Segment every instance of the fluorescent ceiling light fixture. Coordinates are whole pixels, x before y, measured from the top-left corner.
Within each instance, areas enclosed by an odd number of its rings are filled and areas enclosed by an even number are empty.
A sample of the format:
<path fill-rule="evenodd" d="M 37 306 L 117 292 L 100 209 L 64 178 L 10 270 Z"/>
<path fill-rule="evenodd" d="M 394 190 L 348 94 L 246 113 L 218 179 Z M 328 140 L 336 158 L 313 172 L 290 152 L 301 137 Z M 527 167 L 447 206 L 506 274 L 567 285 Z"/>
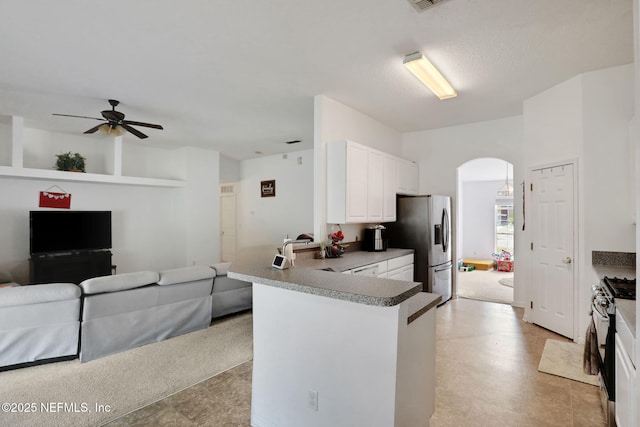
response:
<path fill-rule="evenodd" d="M 449 83 L 428 59 L 419 52 L 415 52 L 405 56 L 403 64 L 426 86 L 441 100 L 456 97 L 457 93 Z"/>

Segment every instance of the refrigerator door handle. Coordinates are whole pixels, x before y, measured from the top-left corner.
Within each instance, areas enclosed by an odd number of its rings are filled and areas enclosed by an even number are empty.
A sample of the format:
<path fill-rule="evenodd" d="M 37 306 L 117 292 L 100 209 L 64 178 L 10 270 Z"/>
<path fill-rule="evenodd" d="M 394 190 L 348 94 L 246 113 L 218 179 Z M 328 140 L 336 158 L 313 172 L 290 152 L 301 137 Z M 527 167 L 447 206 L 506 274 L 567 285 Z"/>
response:
<path fill-rule="evenodd" d="M 446 209 L 443 209 L 442 220 L 442 230 L 443 240 L 442 238 L 443 251 L 446 253 L 448 249 L 449 243 L 449 219 L 448 214 Z"/>

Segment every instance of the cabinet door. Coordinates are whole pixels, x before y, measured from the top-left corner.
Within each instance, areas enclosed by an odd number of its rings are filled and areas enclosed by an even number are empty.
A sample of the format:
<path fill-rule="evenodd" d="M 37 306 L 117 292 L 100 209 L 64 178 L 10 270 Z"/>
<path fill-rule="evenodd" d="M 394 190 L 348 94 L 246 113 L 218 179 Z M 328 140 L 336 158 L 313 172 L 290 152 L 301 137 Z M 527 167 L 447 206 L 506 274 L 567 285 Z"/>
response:
<path fill-rule="evenodd" d="M 409 281 L 413 281 L 413 265 L 408 265 L 392 270 L 388 272 L 387 278 L 395 280 Z"/>
<path fill-rule="evenodd" d="M 384 155 L 383 166 L 383 198 L 382 221 L 385 222 L 391 222 L 396 221 L 396 200 L 397 184 L 396 159 L 392 156 L 388 155 Z"/>
<path fill-rule="evenodd" d="M 615 388 L 616 404 L 615 419 L 618 427 L 635 426 L 634 395 L 635 369 L 632 364 L 621 340 L 619 334 L 616 333 L 615 340 Z"/>
<path fill-rule="evenodd" d="M 346 179 L 346 222 L 366 222 L 367 218 L 368 172 L 368 151 L 367 147 L 357 144 L 349 142 L 347 145 L 346 156 L 347 156 L 346 163 L 347 170 Z"/>
<path fill-rule="evenodd" d="M 368 179 L 367 222 L 379 222 L 383 220 L 384 177 L 384 153 L 369 148 L 368 157 Z"/>

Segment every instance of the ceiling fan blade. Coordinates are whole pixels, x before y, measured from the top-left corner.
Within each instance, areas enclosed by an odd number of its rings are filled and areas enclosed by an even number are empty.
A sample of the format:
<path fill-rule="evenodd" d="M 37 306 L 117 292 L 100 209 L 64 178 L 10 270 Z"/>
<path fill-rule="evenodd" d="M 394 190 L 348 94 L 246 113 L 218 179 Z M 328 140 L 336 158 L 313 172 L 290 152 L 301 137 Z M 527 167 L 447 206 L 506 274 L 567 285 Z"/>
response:
<path fill-rule="evenodd" d="M 105 120 L 101 118 L 82 116 L 74 115 L 62 114 L 54 113 L 51 115 L 58 116 L 70 117 L 79 118 L 90 119 L 94 120 L 98 120 L 102 121 Z"/>
<path fill-rule="evenodd" d="M 84 134 L 90 134 L 94 133 L 99 130 L 100 127 L 104 125 L 105 124 L 100 124 L 84 132 Z"/>
<path fill-rule="evenodd" d="M 121 126 L 129 132 L 141 139 L 142 139 L 149 137 L 136 129 L 128 125 L 127 123 L 123 122 L 119 124 Z"/>
<path fill-rule="evenodd" d="M 122 123 L 125 123 L 131 125 L 147 127 L 162 130 L 163 128 L 161 125 L 148 123 L 133 121 L 127 120 L 123 120 Z"/>

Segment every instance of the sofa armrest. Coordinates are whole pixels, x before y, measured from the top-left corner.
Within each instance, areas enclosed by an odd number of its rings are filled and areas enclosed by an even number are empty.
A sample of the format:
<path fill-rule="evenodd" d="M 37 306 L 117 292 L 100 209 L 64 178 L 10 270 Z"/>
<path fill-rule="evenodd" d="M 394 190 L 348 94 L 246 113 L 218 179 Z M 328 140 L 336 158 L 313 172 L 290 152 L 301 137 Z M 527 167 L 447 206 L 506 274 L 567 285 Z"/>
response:
<path fill-rule="evenodd" d="M 178 283 L 183 283 L 214 278 L 217 272 L 211 268 L 203 266 L 188 266 L 190 267 L 185 267 L 161 271 L 159 274 L 159 279 L 157 284 L 162 286 L 166 285 L 170 285 Z"/>
<path fill-rule="evenodd" d="M 230 262 L 224 262 L 220 263 L 212 264 L 211 268 L 213 268 L 216 272 L 216 276 L 220 276 L 227 275 L 229 269 L 232 263 Z"/>
<path fill-rule="evenodd" d="M 81 291 L 79 287 L 72 283 L 51 283 L 47 284 L 21 286 L 4 288 L 0 289 L 0 307 L 5 307 L 25 305 L 57 301 L 78 299 L 81 295 Z"/>
<path fill-rule="evenodd" d="M 110 292 L 114 292 L 126 290 L 154 284 L 158 281 L 159 277 L 158 272 L 146 271 L 127 273 L 91 278 L 80 283 L 80 286 L 85 294 L 94 294 Z"/>

